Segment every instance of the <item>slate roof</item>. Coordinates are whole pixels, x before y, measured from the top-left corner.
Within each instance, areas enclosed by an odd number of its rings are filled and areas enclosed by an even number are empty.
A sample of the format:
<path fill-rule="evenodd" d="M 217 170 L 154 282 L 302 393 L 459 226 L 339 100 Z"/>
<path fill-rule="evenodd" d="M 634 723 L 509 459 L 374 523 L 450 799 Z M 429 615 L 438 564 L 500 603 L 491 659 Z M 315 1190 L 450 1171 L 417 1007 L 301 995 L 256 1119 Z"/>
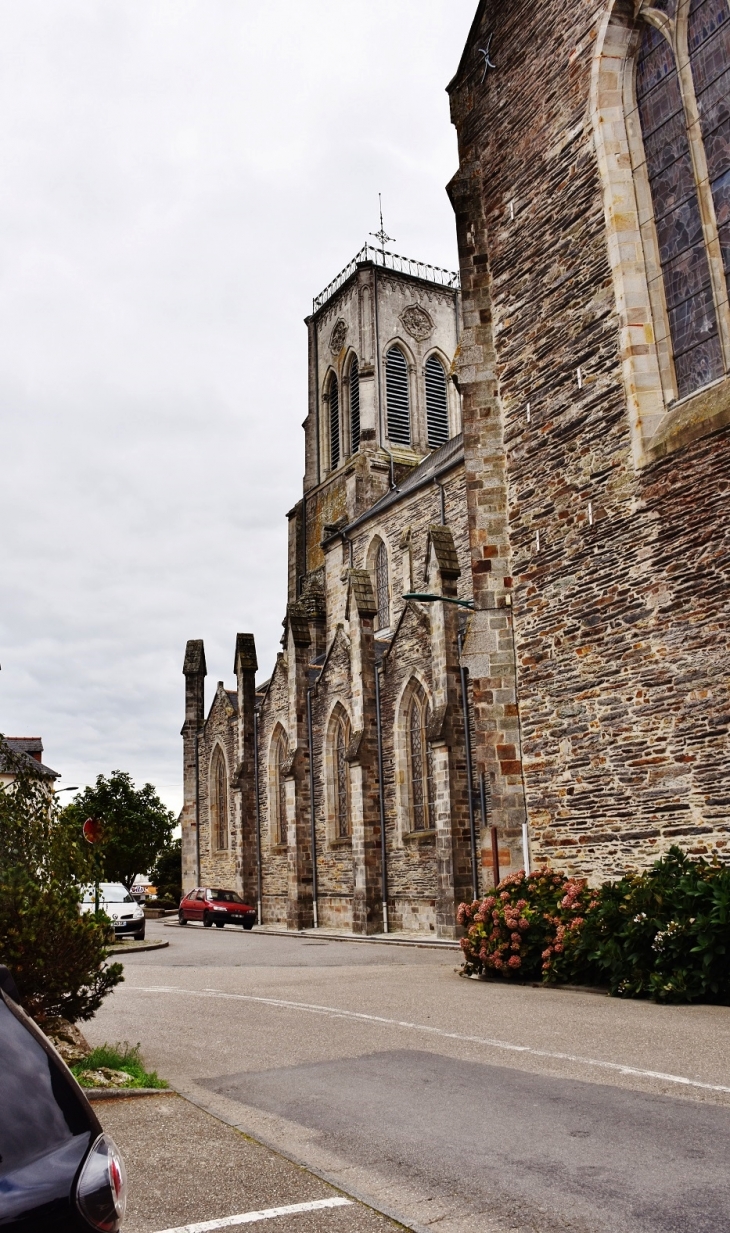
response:
<path fill-rule="evenodd" d="M 0 773 L 15 774 L 20 769 L 27 769 L 40 776 L 53 779 L 60 778 L 60 773 L 42 763 L 34 754 L 40 754 L 43 750 L 42 739 L 37 737 L 16 738 L 6 737 L 4 741 L 4 747 L 0 742 Z"/>
<path fill-rule="evenodd" d="M 463 434 L 458 434 L 430 454 L 402 480 L 369 509 L 350 524 L 343 528 L 345 532 L 350 531 L 369 519 L 376 516 L 408 494 L 434 481 L 441 472 L 449 470 L 463 461 L 464 454 L 463 441 Z"/>

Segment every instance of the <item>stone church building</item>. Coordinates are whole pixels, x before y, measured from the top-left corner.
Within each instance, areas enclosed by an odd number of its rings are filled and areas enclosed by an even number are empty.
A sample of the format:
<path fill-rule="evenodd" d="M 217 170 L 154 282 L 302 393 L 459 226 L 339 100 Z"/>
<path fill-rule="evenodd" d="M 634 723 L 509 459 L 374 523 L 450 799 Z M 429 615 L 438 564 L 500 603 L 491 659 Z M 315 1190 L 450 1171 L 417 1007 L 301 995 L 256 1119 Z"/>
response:
<path fill-rule="evenodd" d="M 457 224 L 460 278 L 368 248 L 317 298 L 311 318 L 304 496 L 289 515 L 289 596 L 282 649 L 270 680 L 256 688 L 253 639 L 237 636 L 235 692 L 220 685 L 206 717 L 203 701 L 205 662 L 202 642 L 189 642 L 186 655 L 184 858 L 186 884 L 225 882 L 259 901 L 263 921 L 370 931 L 412 929 L 454 937 L 455 904 L 491 883 L 495 856 L 502 872 L 544 861 L 595 880 L 648 864 L 672 843 L 726 860 L 730 849 L 730 652 L 727 621 L 730 539 L 730 0 L 542 0 L 482 0 L 449 93 L 459 144 L 459 167 L 449 187 Z"/>

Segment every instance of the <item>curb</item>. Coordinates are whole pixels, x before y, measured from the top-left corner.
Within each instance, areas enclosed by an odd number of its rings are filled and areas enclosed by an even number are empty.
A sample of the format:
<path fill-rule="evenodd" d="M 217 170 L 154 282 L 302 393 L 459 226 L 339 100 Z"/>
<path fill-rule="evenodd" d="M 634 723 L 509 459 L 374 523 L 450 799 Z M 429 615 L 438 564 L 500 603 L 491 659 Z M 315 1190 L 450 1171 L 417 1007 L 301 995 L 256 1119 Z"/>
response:
<path fill-rule="evenodd" d="M 457 975 L 464 979 L 492 985 L 500 985 L 504 987 L 508 982 L 515 987 L 528 988 L 549 991 L 561 991 L 596 995 L 604 997 L 611 996 L 608 987 L 594 986 L 587 986 L 572 984 L 546 984 L 542 982 L 511 978 L 509 982 L 497 976 L 487 976 L 480 974 L 468 974 L 458 968 Z"/>
<path fill-rule="evenodd" d="M 179 1094 L 171 1088 L 160 1089 L 152 1088 L 119 1088 L 115 1089 L 97 1088 L 81 1088 L 85 1096 L 90 1102 L 152 1096 L 175 1096 Z"/>
<path fill-rule="evenodd" d="M 379 935 L 361 935 L 334 933 L 327 932 L 321 929 L 315 930 L 291 930 L 271 928 L 264 926 L 255 926 L 250 930 L 243 931 L 259 936 L 284 937 L 291 939 L 301 938 L 364 944 L 375 944 L 393 946 L 424 948 L 438 950 L 461 950 L 459 941 L 425 938 L 421 940 L 417 938 L 402 938 Z M 164 927 L 181 928 L 177 921 L 163 921 Z M 187 927 L 198 925 L 198 922 L 189 922 Z"/>
<path fill-rule="evenodd" d="M 136 954 L 168 947 L 170 945 L 169 941 L 163 940 L 162 940 L 130 946 L 123 943 L 116 944 L 108 949 L 108 954 Z"/>

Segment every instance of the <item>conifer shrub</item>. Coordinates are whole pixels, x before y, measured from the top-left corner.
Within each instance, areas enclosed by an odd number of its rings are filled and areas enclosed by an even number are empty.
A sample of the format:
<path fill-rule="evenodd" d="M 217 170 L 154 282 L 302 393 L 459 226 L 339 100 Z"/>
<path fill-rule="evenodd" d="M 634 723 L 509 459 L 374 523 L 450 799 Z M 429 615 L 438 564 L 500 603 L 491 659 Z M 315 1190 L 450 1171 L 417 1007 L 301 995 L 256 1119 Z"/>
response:
<path fill-rule="evenodd" d="M 460 906 L 458 920 L 466 931 L 461 943 L 464 954 L 463 974 L 562 983 L 602 985 L 614 996 L 651 998 L 661 1002 L 706 1001 L 730 1006 L 730 866 L 692 858 L 675 846 L 649 869 L 591 889 L 585 880 L 573 879 L 550 869 L 510 875 L 482 900 Z"/>

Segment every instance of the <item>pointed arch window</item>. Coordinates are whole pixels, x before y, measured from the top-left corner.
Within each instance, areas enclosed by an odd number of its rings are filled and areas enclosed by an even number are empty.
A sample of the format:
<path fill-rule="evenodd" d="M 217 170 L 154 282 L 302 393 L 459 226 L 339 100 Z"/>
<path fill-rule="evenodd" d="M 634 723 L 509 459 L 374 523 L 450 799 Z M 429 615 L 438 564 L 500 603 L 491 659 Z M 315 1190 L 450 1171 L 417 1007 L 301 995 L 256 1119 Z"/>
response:
<path fill-rule="evenodd" d="M 449 439 L 448 397 L 446 373 L 443 365 L 436 355 L 430 355 L 426 362 L 425 369 L 425 379 L 428 445 L 433 449 L 438 448 Z"/>
<path fill-rule="evenodd" d="M 284 769 L 288 754 L 288 742 L 285 732 L 280 728 L 273 745 L 272 772 L 271 828 L 271 842 L 276 845 L 285 845 L 287 841 L 287 806 L 286 779 L 284 773 Z"/>
<path fill-rule="evenodd" d="M 678 6 L 673 0 L 650 6 L 664 15 L 652 24 L 649 13 L 642 25 L 636 63 L 636 103 L 653 216 L 642 228 L 653 228 L 659 268 L 652 285 L 664 300 L 678 398 L 684 398 L 723 376 L 730 367 L 730 315 L 728 311 L 728 279 L 730 264 L 730 6 L 727 0 L 686 0 Z M 677 8 L 689 20 L 678 20 Z"/>
<path fill-rule="evenodd" d="M 413 831 L 426 831 L 435 828 L 433 754 L 427 739 L 427 731 L 430 718 L 430 707 L 423 691 L 419 687 L 413 694 L 407 716 L 407 727 L 411 826 Z"/>
<path fill-rule="evenodd" d="M 407 361 L 402 350 L 397 346 L 392 346 L 386 354 L 386 383 L 387 425 L 388 437 L 391 442 L 407 445 L 411 442 L 409 378 Z"/>
<path fill-rule="evenodd" d="M 333 737 L 334 788 L 335 824 L 335 832 L 338 839 L 346 839 L 351 835 L 349 777 L 346 757 L 349 740 L 349 727 L 343 715 L 337 719 L 334 729 Z"/>
<path fill-rule="evenodd" d="M 228 804 L 228 794 L 226 765 L 224 756 L 221 749 L 217 745 L 211 765 L 211 825 L 212 836 L 215 847 L 218 851 L 226 850 L 229 845 Z"/>
<path fill-rule="evenodd" d="M 349 376 L 350 431 L 350 443 L 351 453 L 357 453 L 360 448 L 360 401 L 359 366 L 357 357 L 353 356 L 350 367 Z"/>
<path fill-rule="evenodd" d="M 339 384 L 337 378 L 334 374 L 330 378 L 328 394 L 329 408 L 330 443 L 330 464 L 332 471 L 339 466 L 341 455 L 340 416 Z"/>
<path fill-rule="evenodd" d="M 384 542 L 380 539 L 375 556 L 375 590 L 376 594 L 378 629 L 388 629 L 390 625 L 390 606 L 389 583 L 388 555 Z"/>

